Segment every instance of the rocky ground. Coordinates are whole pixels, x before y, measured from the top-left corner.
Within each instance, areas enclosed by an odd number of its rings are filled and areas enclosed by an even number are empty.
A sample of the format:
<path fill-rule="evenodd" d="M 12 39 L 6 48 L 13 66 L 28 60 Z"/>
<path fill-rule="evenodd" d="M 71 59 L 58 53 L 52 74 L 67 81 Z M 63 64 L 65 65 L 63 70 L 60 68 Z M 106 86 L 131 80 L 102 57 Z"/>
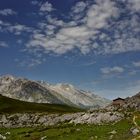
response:
<path fill-rule="evenodd" d="M 37 114 L 29 113 L 20 114 L 18 113 L 10 115 L 6 114 L 0 115 L 0 127 L 14 128 L 19 127 L 26 127 L 43 126 L 51 126 L 56 125 L 61 123 L 65 123 L 65 122 L 69 124 L 95 124 L 112 123 L 117 122 L 124 118 L 124 116 L 122 113 L 116 112 L 109 112 L 109 111 L 104 113 L 102 112 L 91 112 L 93 113 L 87 112 L 76 113 L 62 114 L 49 114 L 35 113 Z"/>
<path fill-rule="evenodd" d="M 85 112 L 61 114 L 59 113 L 50 114 L 44 113 L 25 113 L 5 114 L 1 114 L 0 117 L 0 140 L 20 140 L 18 139 L 27 140 L 139 140 L 140 136 L 140 113 L 138 112 L 131 112 L 119 110 L 118 111 L 114 111 L 102 109 L 102 110 L 91 111 Z"/>
<path fill-rule="evenodd" d="M 130 119 L 124 119 L 115 123 L 101 124 L 68 124 L 62 123 L 58 125 L 50 126 L 26 127 L 18 128 L 0 128 L 0 139 L 5 140 L 134 140 L 138 140 L 140 134 L 138 128 L 132 122 L 132 118 Z"/>

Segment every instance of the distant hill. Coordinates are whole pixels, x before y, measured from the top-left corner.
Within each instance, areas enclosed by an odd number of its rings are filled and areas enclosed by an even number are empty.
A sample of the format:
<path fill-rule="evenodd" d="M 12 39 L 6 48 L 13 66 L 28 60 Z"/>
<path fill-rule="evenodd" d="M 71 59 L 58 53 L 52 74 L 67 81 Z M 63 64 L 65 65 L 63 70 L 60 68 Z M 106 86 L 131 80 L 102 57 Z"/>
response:
<path fill-rule="evenodd" d="M 17 100 L 2 96 L 1 94 L 0 97 L 0 113 L 22 113 L 29 112 L 33 113 L 34 112 L 38 112 L 55 113 L 61 113 L 74 112 L 78 112 L 83 110 L 76 108 L 67 106 L 67 105 L 54 104 L 50 104 L 34 103 L 26 102 Z"/>
<path fill-rule="evenodd" d="M 19 100 L 30 102 L 40 103 L 57 104 L 64 104 L 70 106 L 84 108 L 97 108 L 105 106 L 111 102 L 109 100 L 98 96 L 90 92 L 84 91 L 76 88 L 72 85 L 68 84 L 61 84 L 61 83 L 54 85 L 52 85 L 42 81 L 36 81 L 30 80 L 23 78 L 19 78 L 9 75 L 4 76 L 0 77 L 0 94 L 4 96 Z"/>

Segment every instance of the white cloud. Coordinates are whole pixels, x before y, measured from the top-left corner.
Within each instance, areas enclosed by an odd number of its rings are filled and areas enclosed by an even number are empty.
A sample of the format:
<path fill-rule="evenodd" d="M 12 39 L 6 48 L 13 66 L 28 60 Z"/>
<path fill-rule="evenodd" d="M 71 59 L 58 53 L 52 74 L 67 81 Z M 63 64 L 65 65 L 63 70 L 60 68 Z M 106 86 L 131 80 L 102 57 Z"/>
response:
<path fill-rule="evenodd" d="M 40 11 L 45 12 L 50 12 L 54 10 L 52 4 L 48 2 L 46 2 L 42 4 L 40 8 Z"/>
<path fill-rule="evenodd" d="M 102 0 L 96 0 L 95 3 L 90 4 L 87 2 L 79 2 L 73 7 L 70 13 L 73 17 L 71 17 L 67 22 L 63 19 L 59 19 L 51 16 L 51 14 L 47 14 L 46 21 L 40 22 L 38 28 L 39 26 L 38 32 L 34 32 L 30 39 L 31 40 L 27 43 L 27 47 L 33 49 L 38 47 L 44 49 L 44 52 L 48 53 L 63 54 L 73 50 L 76 48 L 83 54 L 88 54 L 86 53 L 92 52 L 98 54 L 115 54 L 127 52 L 132 51 L 140 51 L 140 41 L 139 37 L 140 27 L 140 18 L 136 15 L 128 12 L 125 14 L 129 14 L 130 18 L 125 18 L 121 20 L 117 21 L 117 18 L 121 15 L 121 11 L 126 12 L 125 9 L 120 9 L 120 8 L 115 1 L 107 0 L 106 1 Z M 50 10 L 53 9 L 51 4 L 47 3 L 47 7 L 51 7 Z M 42 36 L 34 35 L 39 33 Z"/>
<path fill-rule="evenodd" d="M 61 36 L 68 37 L 63 40 L 70 38 L 76 39 L 79 40 L 77 39 L 81 40 L 81 38 L 85 38 L 83 39 L 87 38 L 87 39 L 92 35 L 94 34 L 91 32 L 89 32 L 88 28 L 84 26 L 77 26 L 73 27 L 63 28 L 58 32 L 57 36 Z M 60 39 L 61 41 L 61 38 L 57 38 Z"/>
<path fill-rule="evenodd" d="M 140 0 L 129 0 L 127 1 L 131 4 L 130 5 L 129 4 L 130 8 L 138 12 L 140 12 Z"/>
<path fill-rule="evenodd" d="M 6 47 L 7 49 L 8 45 L 6 42 L 2 41 L 0 41 L 0 48 L 3 47 L 5 48 Z"/>
<path fill-rule="evenodd" d="M 98 0 L 98 1 L 96 0 L 97 5 L 96 3 L 96 5 L 93 4 L 89 9 L 87 15 L 87 26 L 92 29 L 100 29 L 107 26 L 108 24 L 108 20 L 112 17 L 117 17 L 118 15 L 118 8 L 115 7 L 115 3 L 109 0 L 103 1 L 105 0 Z"/>
<path fill-rule="evenodd" d="M 71 9 L 70 13 L 66 15 L 61 15 L 57 17 L 57 10 L 53 7 L 51 3 L 46 2 L 41 5 L 36 0 L 31 3 L 39 6 L 39 11 L 37 11 L 40 20 L 34 24 L 35 28 L 31 28 L 25 25 L 17 24 L 11 24 L 0 21 L 0 31 L 4 31 L 16 34 L 16 35 L 20 35 L 25 32 L 28 33 L 29 40 L 26 44 L 26 49 L 30 52 L 39 52 L 36 50 L 42 50 L 42 53 L 51 54 L 61 55 L 78 49 L 80 53 L 85 55 L 89 53 L 102 54 L 114 54 L 123 53 L 127 52 L 140 51 L 140 19 L 138 15 L 133 11 L 138 11 L 139 7 L 139 1 L 137 0 L 132 1 L 132 5 L 130 8 L 130 0 L 122 0 L 124 1 L 118 0 L 117 1 L 111 0 L 95 0 L 94 2 L 90 1 L 83 1 L 79 2 L 74 6 Z M 117 2 L 124 2 L 125 7 L 124 5 L 123 9 Z"/>
<path fill-rule="evenodd" d="M 23 32 L 31 32 L 31 28 L 24 25 L 19 24 L 15 24 L 15 25 L 8 26 L 7 29 L 9 31 L 17 35 L 19 35 Z"/>
<path fill-rule="evenodd" d="M 27 45 L 29 49 L 29 46 L 34 47 L 42 47 L 46 50 L 47 54 L 49 52 L 53 52 L 57 54 L 63 54 L 74 49 L 74 48 L 78 48 L 83 54 L 89 53 L 91 48 L 92 49 L 97 48 L 97 46 L 94 46 L 92 40 L 96 39 L 100 29 L 104 28 L 108 25 L 108 21 L 110 18 L 118 16 L 117 13 L 117 8 L 116 8 L 114 3 L 109 0 L 105 1 L 100 0 L 100 2 L 98 1 L 90 7 L 86 15 L 82 20 L 83 21 L 82 25 L 77 25 L 78 21 L 76 21 L 70 20 L 69 22 L 65 22 L 56 18 L 52 18 L 51 16 L 47 15 L 47 20 L 49 24 L 46 23 L 45 27 L 44 25 L 44 30 L 46 30 L 45 34 L 42 34 L 42 37 L 37 38 L 37 36 L 33 35 L 31 39 Z M 82 9 L 82 10 L 85 8 L 86 4 L 82 2 L 83 3 L 78 3 L 74 9 L 73 7 L 73 11 L 77 12 Z M 49 26 L 51 25 L 55 26 L 55 28 L 51 30 L 51 34 L 49 36 L 47 32 L 48 31 L 47 26 Z M 41 30 L 43 30 L 42 27 Z M 78 4 L 78 9 L 77 7 Z"/>
<path fill-rule="evenodd" d="M 83 2 L 77 2 L 75 6 L 73 7 L 72 8 L 73 13 L 77 14 L 78 13 L 82 12 L 86 9 L 87 5 L 87 3 Z"/>
<path fill-rule="evenodd" d="M 15 23 L 17 24 L 13 24 L 6 22 L 5 22 L 1 20 L 0 21 L 0 31 L 3 32 L 8 32 L 12 33 L 16 35 L 20 35 L 24 32 L 32 32 L 33 30 L 34 29 L 25 25 L 19 24 Z"/>
<path fill-rule="evenodd" d="M 133 65 L 136 67 L 140 67 L 140 61 L 136 61 L 138 62 L 133 62 Z"/>
<path fill-rule="evenodd" d="M 30 4 L 34 5 L 38 5 L 40 3 L 36 0 L 34 0 L 30 2 L 32 3 Z"/>
<path fill-rule="evenodd" d="M 88 1 L 86 2 L 77 2 L 76 5 L 71 8 L 71 10 L 72 10 L 70 14 L 73 20 L 77 20 L 76 21 L 83 19 L 82 18 L 85 14 L 85 10 L 87 9 L 88 5 Z M 79 21 L 79 22 L 80 22 L 81 21 Z"/>
<path fill-rule="evenodd" d="M 16 12 L 11 9 L 2 9 L 4 10 L 0 10 L 0 15 L 6 16 L 11 15 L 16 15 L 18 13 Z"/>
<path fill-rule="evenodd" d="M 104 74 L 113 74 L 120 73 L 124 72 L 124 68 L 117 66 L 113 66 L 115 67 L 107 67 L 101 68 L 101 72 Z"/>

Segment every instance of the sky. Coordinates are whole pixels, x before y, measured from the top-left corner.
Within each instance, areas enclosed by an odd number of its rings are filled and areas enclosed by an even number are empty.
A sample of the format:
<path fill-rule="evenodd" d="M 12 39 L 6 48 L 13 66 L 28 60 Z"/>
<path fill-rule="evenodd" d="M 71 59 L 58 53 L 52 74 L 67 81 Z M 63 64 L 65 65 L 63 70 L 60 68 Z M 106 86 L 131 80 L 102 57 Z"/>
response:
<path fill-rule="evenodd" d="M 111 99 L 122 97 L 132 96 L 140 91 L 140 0 L 25 0 L 21 1 L 17 0 L 1 0 L 0 3 L 0 75 L 10 74 L 35 80 L 43 80 L 53 84 L 60 83 L 70 83 L 81 89 L 87 90 L 104 97 Z"/>

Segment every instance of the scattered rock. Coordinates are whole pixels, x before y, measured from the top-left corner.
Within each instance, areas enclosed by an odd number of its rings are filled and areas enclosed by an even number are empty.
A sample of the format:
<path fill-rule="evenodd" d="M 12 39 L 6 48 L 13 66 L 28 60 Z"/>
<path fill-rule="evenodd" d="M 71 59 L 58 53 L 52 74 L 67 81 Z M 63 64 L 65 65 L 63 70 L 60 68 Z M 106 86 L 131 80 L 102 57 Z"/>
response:
<path fill-rule="evenodd" d="M 47 136 L 44 136 L 43 138 L 42 136 L 40 140 L 47 140 Z"/>
<path fill-rule="evenodd" d="M 28 133 L 26 133 L 24 137 L 30 137 L 30 134 Z"/>
<path fill-rule="evenodd" d="M 130 130 L 131 132 L 134 136 L 138 134 L 140 132 L 138 128 L 131 128 Z"/>
<path fill-rule="evenodd" d="M 82 113 L 76 113 L 66 114 L 60 115 L 62 114 L 49 114 L 33 113 L 35 114 L 29 113 L 24 113 L 22 114 L 18 113 L 10 115 L 11 114 L 0 115 L 0 127 L 13 128 L 22 127 L 26 127 L 43 126 L 50 126 L 57 125 L 62 123 L 77 124 L 96 124 L 100 125 L 104 123 L 114 123 L 119 121 L 124 118 L 124 115 L 122 113 L 116 112 L 91 112 L 93 113 L 85 112 L 86 113 L 80 112 Z"/>
<path fill-rule="evenodd" d="M 95 136 L 95 139 L 99 138 L 97 137 L 99 136 Z"/>
<path fill-rule="evenodd" d="M 75 130 L 78 131 L 78 132 L 82 130 L 78 128 Z"/>
<path fill-rule="evenodd" d="M 10 135 L 11 133 L 10 132 L 6 132 L 5 135 Z"/>
<path fill-rule="evenodd" d="M 114 136 L 115 135 L 110 135 L 109 140 L 112 140 Z"/>
<path fill-rule="evenodd" d="M 5 140 L 6 140 L 6 136 L 3 136 L 1 133 L 0 135 L 0 139 Z"/>
<path fill-rule="evenodd" d="M 85 124 L 83 123 L 92 124 L 99 124 L 97 125 L 104 123 L 116 122 L 122 119 L 124 116 L 123 114 L 116 112 L 104 112 L 106 113 L 100 112 L 96 112 L 94 113 L 86 113 L 83 115 L 81 115 L 77 117 L 76 118 L 71 120 L 70 123 L 79 124 Z"/>
<path fill-rule="evenodd" d="M 92 136 L 88 139 L 90 140 L 94 140 L 94 137 Z"/>
<path fill-rule="evenodd" d="M 114 135 L 117 133 L 116 130 L 114 130 L 112 131 L 108 133 Z"/>

